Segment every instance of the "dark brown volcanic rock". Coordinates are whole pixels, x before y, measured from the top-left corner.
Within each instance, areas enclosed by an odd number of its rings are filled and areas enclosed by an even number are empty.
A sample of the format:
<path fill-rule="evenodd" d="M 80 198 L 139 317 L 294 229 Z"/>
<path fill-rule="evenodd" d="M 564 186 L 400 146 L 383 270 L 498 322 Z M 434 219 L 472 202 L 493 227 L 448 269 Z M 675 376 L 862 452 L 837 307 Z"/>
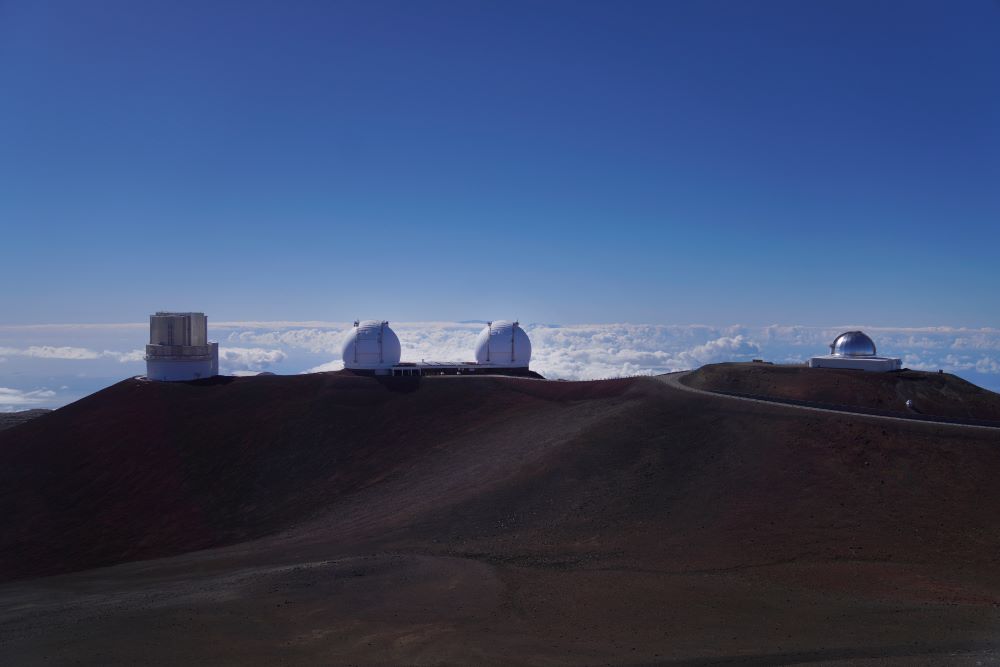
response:
<path fill-rule="evenodd" d="M 896 372 L 878 373 L 842 369 L 810 368 L 800 365 L 777 365 L 757 363 L 721 363 L 704 366 L 685 378 L 685 383 L 692 387 L 710 391 L 725 391 L 743 394 L 897 412 L 902 415 L 911 414 L 906 407 L 906 400 L 912 400 L 921 414 L 948 418 L 1000 421 L 1000 395 L 977 386 L 951 374 L 904 370 Z"/>
<path fill-rule="evenodd" d="M 396 382 L 331 374 L 257 377 L 214 383 L 162 384 L 126 381 L 23 427 L 0 433 L 0 572 L 10 582 L 0 587 L 0 663 L 135 664 L 712 664 L 751 660 L 753 665 L 890 658 L 903 665 L 997 657 L 1000 534 L 1000 434 L 984 429 L 821 413 L 684 392 L 653 378 L 577 383 L 489 377 L 446 377 Z M 22 577 L 56 572 L 68 573 L 36 580 Z M 116 567 L 70 572 L 115 561 Z"/>

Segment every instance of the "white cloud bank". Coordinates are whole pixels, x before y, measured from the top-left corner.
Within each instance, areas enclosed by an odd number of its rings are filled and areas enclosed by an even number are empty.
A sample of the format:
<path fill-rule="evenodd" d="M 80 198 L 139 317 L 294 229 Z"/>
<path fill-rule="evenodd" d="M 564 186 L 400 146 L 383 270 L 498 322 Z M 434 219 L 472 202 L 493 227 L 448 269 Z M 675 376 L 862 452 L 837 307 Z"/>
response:
<path fill-rule="evenodd" d="M 144 350 L 134 350 L 129 352 L 99 351 L 81 347 L 65 346 L 30 346 L 25 348 L 0 347 L 0 355 L 26 357 L 40 359 L 67 360 L 84 360 L 115 359 L 123 363 L 144 360 Z"/>
<path fill-rule="evenodd" d="M 55 392 L 47 389 L 43 389 L 28 391 L 4 387 L 0 387 L 0 412 L 8 412 L 31 408 L 48 402 L 55 396 Z"/>
<path fill-rule="evenodd" d="M 220 372 L 237 372 L 258 371 L 269 368 L 273 364 L 282 362 L 288 357 L 284 351 L 276 349 L 250 348 L 219 348 L 219 358 Z"/>
<path fill-rule="evenodd" d="M 620 376 L 657 374 L 696 367 L 708 363 L 731 360 L 748 360 L 760 354 L 760 346 L 744 334 L 723 330 L 705 330 L 624 324 L 620 325 L 579 325 L 560 327 L 548 325 L 524 326 L 533 343 L 532 367 L 547 377 L 571 379 L 590 379 Z"/>
<path fill-rule="evenodd" d="M 0 355 L 13 356 L 22 356 L 45 359 L 80 360 L 87 360 L 101 358 L 101 353 L 86 348 L 65 346 L 31 346 L 24 348 L 0 347 Z"/>
<path fill-rule="evenodd" d="M 303 371 L 304 374 L 337 371 L 342 370 L 344 366 L 343 362 L 339 360 L 335 360 L 309 368 Z"/>

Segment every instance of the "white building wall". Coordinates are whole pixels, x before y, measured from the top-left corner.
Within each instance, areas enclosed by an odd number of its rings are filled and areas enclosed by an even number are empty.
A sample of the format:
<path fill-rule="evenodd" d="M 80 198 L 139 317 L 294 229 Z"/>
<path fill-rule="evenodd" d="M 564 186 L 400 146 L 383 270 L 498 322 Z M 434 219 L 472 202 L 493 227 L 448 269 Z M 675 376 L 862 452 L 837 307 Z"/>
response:
<path fill-rule="evenodd" d="M 147 379 L 158 381 L 187 381 L 208 378 L 218 375 L 218 362 L 217 345 L 213 345 L 214 353 L 210 359 L 188 359 L 168 357 L 151 359 L 147 358 Z"/>
<path fill-rule="evenodd" d="M 179 318 L 157 314 L 150 317 L 150 336 L 149 343 L 157 345 L 181 345 L 185 343 L 180 337 L 179 339 L 177 332 L 181 330 L 179 323 L 182 321 Z"/>
<path fill-rule="evenodd" d="M 189 345 L 208 345 L 207 328 L 207 317 L 202 313 L 189 313 Z"/>
<path fill-rule="evenodd" d="M 900 370 L 902 366 L 900 358 L 870 357 L 856 357 L 829 355 L 810 358 L 809 367 L 816 368 L 835 368 L 882 372 Z"/>
<path fill-rule="evenodd" d="M 207 317 L 202 313 L 180 313 L 158 312 L 150 317 L 150 344 L 167 345 L 204 345 L 208 344 L 207 335 Z"/>

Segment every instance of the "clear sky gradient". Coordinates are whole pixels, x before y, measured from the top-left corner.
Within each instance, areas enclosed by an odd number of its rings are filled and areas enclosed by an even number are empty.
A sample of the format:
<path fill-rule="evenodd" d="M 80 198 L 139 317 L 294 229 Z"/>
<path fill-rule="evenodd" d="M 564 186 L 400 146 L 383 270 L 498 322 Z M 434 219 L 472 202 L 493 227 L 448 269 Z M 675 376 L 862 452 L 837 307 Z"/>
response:
<path fill-rule="evenodd" d="M 357 316 L 422 321 L 511 318 L 537 322 L 599 322 L 1000 326 L 1000 4 L 991 1 L 681 2 L 47 2 L 0 0 L 0 323 L 141 321 L 154 309 L 202 310 L 217 320 L 349 320 Z"/>

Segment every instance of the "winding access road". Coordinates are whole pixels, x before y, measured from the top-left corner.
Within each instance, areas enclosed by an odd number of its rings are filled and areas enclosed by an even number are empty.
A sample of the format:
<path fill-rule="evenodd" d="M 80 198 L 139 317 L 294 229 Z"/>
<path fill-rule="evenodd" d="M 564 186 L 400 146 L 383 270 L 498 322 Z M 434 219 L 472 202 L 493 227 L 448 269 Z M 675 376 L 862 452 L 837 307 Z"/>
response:
<path fill-rule="evenodd" d="M 908 423 L 909 424 L 919 423 L 960 428 L 986 430 L 991 432 L 1000 433 L 1000 426 L 965 422 L 957 420 L 951 421 L 939 420 L 927 417 L 913 417 L 885 415 L 869 412 L 862 412 L 851 410 L 847 405 L 842 409 L 809 405 L 787 400 L 762 397 L 754 397 L 697 389 L 684 384 L 682 380 L 694 371 L 681 371 L 655 377 L 669 386 L 682 391 L 715 397 L 774 406 L 783 406 L 796 409 L 816 412 L 841 415 L 845 414 L 860 417 Z"/>

